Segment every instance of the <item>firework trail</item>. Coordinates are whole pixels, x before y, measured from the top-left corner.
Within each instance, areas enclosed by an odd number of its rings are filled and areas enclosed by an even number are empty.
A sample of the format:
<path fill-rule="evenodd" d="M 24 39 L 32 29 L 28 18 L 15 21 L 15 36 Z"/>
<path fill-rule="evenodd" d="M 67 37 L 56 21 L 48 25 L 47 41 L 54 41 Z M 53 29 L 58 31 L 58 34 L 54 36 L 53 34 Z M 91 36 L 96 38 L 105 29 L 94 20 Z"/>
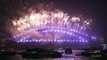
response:
<path fill-rule="evenodd" d="M 81 33 L 87 29 L 90 29 L 91 31 L 90 23 L 91 25 L 92 19 L 85 19 L 81 16 L 77 17 L 75 16 L 71 16 L 64 12 L 59 9 L 57 9 L 51 10 L 49 7 L 45 9 L 44 8 L 43 6 L 45 6 L 41 4 L 39 8 L 37 10 L 35 9 L 31 9 L 30 7 L 29 12 L 31 13 L 27 14 L 22 14 L 24 15 L 17 20 L 12 21 L 14 28 L 14 32 L 12 32 L 12 33 L 15 39 L 16 37 L 18 42 L 19 39 L 20 41 L 24 40 L 26 40 L 27 43 L 28 39 L 27 41 L 26 39 L 38 38 L 39 36 L 39 39 L 42 35 L 38 33 L 38 32 L 37 30 L 45 28 L 49 29 L 41 32 L 45 32 L 52 31 L 54 30 L 50 30 L 49 31 L 50 27 L 57 27 L 55 28 L 59 27 L 57 28 L 61 30 L 55 30 L 55 32 L 58 32 L 63 29 L 70 30 L 76 33 L 79 33 L 83 35 L 88 36 L 87 34 Z M 81 37 L 76 35 L 71 32 L 62 31 L 60 32 L 66 33 L 70 35 L 75 36 L 82 40 L 83 41 L 85 40 Z M 46 38 L 49 38 L 49 35 L 47 35 L 48 37 Z M 36 38 L 35 36 L 36 34 Z M 30 41 L 31 41 L 30 39 L 29 42 Z M 34 41 L 36 41 L 35 39 Z M 33 38 L 30 38 L 31 37 Z"/>

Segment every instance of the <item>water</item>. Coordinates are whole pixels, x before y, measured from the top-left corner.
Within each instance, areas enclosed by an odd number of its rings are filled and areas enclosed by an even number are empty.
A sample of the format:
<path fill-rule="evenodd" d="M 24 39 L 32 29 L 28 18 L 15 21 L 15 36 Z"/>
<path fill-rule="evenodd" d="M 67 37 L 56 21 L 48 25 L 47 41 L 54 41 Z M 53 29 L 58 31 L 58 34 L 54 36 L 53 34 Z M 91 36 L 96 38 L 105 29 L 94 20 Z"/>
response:
<path fill-rule="evenodd" d="M 107 58 L 95 57 L 85 57 L 81 56 L 77 56 L 75 55 L 81 52 L 79 51 L 75 51 L 77 50 L 73 51 L 73 54 L 68 55 L 63 53 L 61 58 L 50 58 L 40 59 L 36 59 L 26 58 L 22 58 L 21 55 L 9 56 L 5 57 L 2 59 L 0 59 L 1 60 L 107 60 Z M 0 55 L 0 57 L 1 57 L 1 56 Z"/>
<path fill-rule="evenodd" d="M 98 58 L 86 57 L 74 57 L 70 56 L 72 57 L 67 57 L 55 58 L 49 58 L 41 59 L 37 59 L 25 58 L 17 58 L 15 57 L 13 58 L 14 57 L 10 58 L 11 57 L 7 58 L 5 56 L 5 59 L 0 59 L 1 60 L 107 60 L 107 59 L 103 58 Z"/>
<path fill-rule="evenodd" d="M 76 56 L 76 54 L 80 54 L 81 51 L 79 50 L 73 50 L 73 54 L 68 55 L 63 53 L 61 58 L 53 58 L 41 59 L 26 59 L 29 60 L 107 60 L 106 58 L 96 57 L 88 57 L 80 56 Z"/>

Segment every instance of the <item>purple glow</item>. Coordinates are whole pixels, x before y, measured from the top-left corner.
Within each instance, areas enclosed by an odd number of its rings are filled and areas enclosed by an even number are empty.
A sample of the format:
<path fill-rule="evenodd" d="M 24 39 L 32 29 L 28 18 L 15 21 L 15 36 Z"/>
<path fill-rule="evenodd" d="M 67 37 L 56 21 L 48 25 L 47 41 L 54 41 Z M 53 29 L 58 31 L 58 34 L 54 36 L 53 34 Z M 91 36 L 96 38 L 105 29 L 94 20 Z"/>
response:
<path fill-rule="evenodd" d="M 72 40 L 69 41 L 72 42 Z"/>
<path fill-rule="evenodd" d="M 57 42 L 62 42 L 59 40 L 57 40 Z"/>
<path fill-rule="evenodd" d="M 78 37 L 77 34 L 76 37 Z"/>
<path fill-rule="evenodd" d="M 27 39 L 26 42 L 29 42 Z"/>
<path fill-rule="evenodd" d="M 32 40 L 29 40 L 29 42 L 32 42 Z"/>
<path fill-rule="evenodd" d="M 16 38 L 16 36 L 13 36 L 13 38 Z"/>
<path fill-rule="evenodd" d="M 20 41 L 21 42 L 23 42 L 22 38 Z"/>
<path fill-rule="evenodd" d="M 85 34 L 83 33 L 82 33 L 83 35 Z"/>
<path fill-rule="evenodd" d="M 89 42 L 87 40 L 84 42 Z"/>
<path fill-rule="evenodd" d="M 57 30 L 54 30 L 55 33 Z"/>
<path fill-rule="evenodd" d="M 78 42 L 78 40 L 75 41 Z"/>
<path fill-rule="evenodd" d="M 88 34 L 84 35 L 87 36 L 88 36 Z"/>
<path fill-rule="evenodd" d="M 45 32 L 46 33 L 50 32 L 54 32 L 58 33 L 56 32 L 60 33 L 58 32 L 64 33 L 69 35 L 66 36 L 70 35 L 68 36 L 74 36 L 72 37 L 76 40 L 68 40 L 64 39 L 62 40 L 58 40 L 54 39 L 56 40 L 48 39 L 39 39 L 37 40 L 38 39 L 25 40 L 32 37 L 31 35 L 26 36 L 25 35 L 22 39 L 23 33 L 18 34 L 15 36 L 12 37 L 16 38 L 16 36 L 19 40 L 20 38 L 19 42 L 54 42 L 52 41 L 59 42 L 65 42 L 63 41 L 68 42 L 89 42 L 87 40 L 89 39 L 86 37 L 89 37 L 93 39 L 95 39 L 97 38 L 92 36 L 88 36 L 88 34 L 83 33 L 83 32 L 78 30 L 72 29 L 68 30 L 70 29 L 67 30 L 66 28 L 60 27 L 51 27 L 51 28 L 49 27 L 48 26 L 49 29 L 41 31 L 43 32 L 41 33 Z M 35 31 L 37 29 L 32 29 Z M 42 29 L 46 29 L 47 27 L 46 28 L 42 28 Z M 56 29 L 51 29 L 54 28 Z M 88 39 L 86 40 L 83 39 Z M 39 27 L 38 29 L 40 29 Z M 62 28 L 62 30 L 60 29 Z M 64 30 L 65 28 L 66 30 Z M 30 31 L 32 31 L 31 29 Z M 28 32 L 28 31 L 27 30 L 27 32 Z M 64 35 L 64 34 L 63 33 L 63 35 Z M 21 35 L 22 35 L 22 36 L 21 37 Z M 71 39 L 71 38 L 70 37 L 70 39 Z"/>
<path fill-rule="evenodd" d="M 75 36 L 75 34 L 71 34 L 74 36 Z"/>
<path fill-rule="evenodd" d="M 25 40 L 27 38 L 24 37 L 23 39 Z"/>
<path fill-rule="evenodd" d="M 50 42 L 52 40 L 49 39 L 46 41 Z"/>
<path fill-rule="evenodd" d="M 65 31 L 62 32 L 65 33 Z"/>
<path fill-rule="evenodd" d="M 63 34 L 63 31 L 59 31 L 62 32 Z"/>
<path fill-rule="evenodd" d="M 38 39 L 40 40 L 35 39 L 29 40 L 24 40 L 22 39 L 16 42 L 24 42 L 22 43 L 29 42 L 52 42 L 54 41 L 50 39 L 46 40 L 48 39 Z M 89 41 L 83 39 L 79 40 L 64 40 L 66 39 L 62 40 L 59 40 L 55 39 L 54 42 L 65 42 L 63 41 L 68 42 L 83 42 L 84 43 Z"/>
<path fill-rule="evenodd" d="M 46 31 L 48 30 L 44 31 L 44 32 L 48 32 Z"/>
<path fill-rule="evenodd" d="M 41 40 L 38 40 L 38 42 L 41 42 Z"/>
<path fill-rule="evenodd" d="M 68 31 L 67 34 L 70 34 Z"/>
<path fill-rule="evenodd" d="M 46 42 L 48 40 L 45 39 L 44 41 Z"/>
<path fill-rule="evenodd" d="M 60 32 L 58 29 L 57 32 Z"/>
<path fill-rule="evenodd" d="M 63 42 L 63 40 L 59 40 L 62 42 Z"/>
<path fill-rule="evenodd" d="M 72 42 L 75 42 L 75 40 L 72 40 Z"/>
<path fill-rule="evenodd" d="M 17 41 L 18 44 L 20 41 Z"/>
<path fill-rule="evenodd" d="M 68 34 L 72 35 L 74 34 L 70 33 Z"/>
<path fill-rule="evenodd" d="M 80 39 L 79 42 L 82 42 Z"/>
<path fill-rule="evenodd" d="M 81 37 L 78 38 L 81 39 Z"/>
<path fill-rule="evenodd" d="M 92 37 L 90 38 L 95 39 L 97 38 L 92 36 Z"/>
<path fill-rule="evenodd" d="M 82 42 L 85 42 L 83 39 Z"/>
<path fill-rule="evenodd" d="M 56 42 L 58 40 L 55 39 L 54 41 Z"/>
<path fill-rule="evenodd" d="M 16 36 L 21 36 L 19 34 Z"/>
<path fill-rule="evenodd" d="M 69 40 L 66 41 L 69 42 Z"/>
<path fill-rule="evenodd" d="M 49 40 L 52 42 L 54 40 Z"/>

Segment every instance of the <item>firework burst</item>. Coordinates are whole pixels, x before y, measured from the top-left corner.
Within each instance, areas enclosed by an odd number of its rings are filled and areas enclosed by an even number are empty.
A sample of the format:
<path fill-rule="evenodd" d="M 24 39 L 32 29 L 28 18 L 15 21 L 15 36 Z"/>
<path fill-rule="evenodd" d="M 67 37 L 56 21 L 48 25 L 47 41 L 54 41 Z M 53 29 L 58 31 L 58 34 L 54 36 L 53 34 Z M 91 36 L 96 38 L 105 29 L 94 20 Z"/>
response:
<path fill-rule="evenodd" d="M 45 26 L 43 27 L 48 26 L 59 26 L 68 28 L 72 28 L 71 27 L 75 29 L 81 30 L 85 30 L 86 28 L 90 28 L 90 26 L 91 20 L 85 20 L 81 17 L 72 17 L 68 15 L 68 14 L 63 12 L 59 10 L 55 11 L 54 12 L 50 11 L 43 10 L 39 12 L 38 13 L 32 10 L 32 11 L 29 15 L 25 15 L 24 17 L 19 18 L 19 20 L 17 21 L 13 21 L 13 26 L 14 24 L 15 28 L 17 28 L 18 31 L 24 30 L 30 28 L 34 27 L 35 29 L 38 28 Z"/>
<path fill-rule="evenodd" d="M 85 19 L 81 16 L 77 17 L 75 16 L 71 16 L 66 13 L 62 11 L 57 9 L 53 11 L 46 9 L 48 10 L 44 9 L 40 9 L 40 11 L 30 9 L 29 11 L 31 12 L 29 14 L 25 14 L 25 15 L 21 17 L 17 20 L 12 21 L 15 31 L 14 29 L 13 37 L 17 40 L 15 41 L 21 41 L 19 42 L 26 41 L 24 42 L 38 41 L 33 38 L 42 38 L 46 39 L 50 37 L 49 34 L 45 35 L 45 37 L 42 36 L 38 31 L 38 30 L 43 29 L 47 29 L 43 31 L 42 32 L 42 33 L 51 32 L 57 32 L 68 33 L 66 34 L 71 35 L 76 37 L 82 41 L 83 41 L 84 43 L 85 39 L 78 35 L 88 36 L 89 35 L 82 32 L 85 31 L 87 29 L 91 29 L 90 25 L 92 21 L 91 19 Z M 59 38 L 60 38 L 60 36 L 56 37 Z M 78 33 L 77 35 L 74 33 Z M 63 41 L 65 40 L 60 40 Z M 80 40 L 75 40 L 78 41 Z M 40 41 L 42 41 L 41 39 Z M 43 41 L 45 41 L 44 39 Z M 51 41 L 50 39 L 49 41 Z M 74 41 L 73 39 L 72 41 Z M 28 40 L 29 39 L 31 40 Z"/>

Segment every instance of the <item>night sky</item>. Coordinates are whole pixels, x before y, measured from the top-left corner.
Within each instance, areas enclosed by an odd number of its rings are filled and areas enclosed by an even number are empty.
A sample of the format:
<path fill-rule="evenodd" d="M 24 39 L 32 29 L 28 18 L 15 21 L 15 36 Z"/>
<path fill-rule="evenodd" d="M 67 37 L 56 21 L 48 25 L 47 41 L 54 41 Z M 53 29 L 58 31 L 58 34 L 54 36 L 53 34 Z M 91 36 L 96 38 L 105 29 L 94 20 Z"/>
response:
<path fill-rule="evenodd" d="M 97 1 L 93 0 L 0 0 L 0 34 L 4 34 L 9 35 L 8 29 L 6 29 L 10 27 L 7 25 L 12 23 L 10 23 L 13 18 L 16 17 L 20 17 L 20 16 L 19 12 L 24 11 L 26 12 L 27 10 L 28 9 L 33 6 L 37 3 L 40 2 L 44 3 L 44 2 L 48 4 L 51 3 L 53 3 L 53 6 L 62 10 L 73 16 L 77 16 L 81 15 L 86 18 L 91 19 L 93 19 L 93 23 L 92 26 L 93 32 L 95 32 L 99 35 L 100 35 L 104 36 L 105 42 L 107 39 L 107 22 L 106 24 L 107 20 L 107 5 L 106 1 L 100 0 L 95 0 Z M 27 7 L 25 10 L 24 7 Z"/>

